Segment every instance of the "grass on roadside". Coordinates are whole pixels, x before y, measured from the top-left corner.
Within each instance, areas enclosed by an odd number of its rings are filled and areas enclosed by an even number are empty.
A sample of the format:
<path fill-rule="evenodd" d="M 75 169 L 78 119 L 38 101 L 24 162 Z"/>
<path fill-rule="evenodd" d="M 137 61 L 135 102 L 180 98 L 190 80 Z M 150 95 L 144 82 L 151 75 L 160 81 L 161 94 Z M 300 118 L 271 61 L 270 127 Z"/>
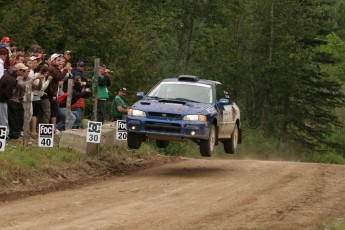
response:
<path fill-rule="evenodd" d="M 85 159 L 85 155 L 76 152 L 71 150 L 55 147 L 51 148 L 29 147 L 25 147 L 21 144 L 9 141 L 5 151 L 0 154 L 0 184 L 3 184 L 16 178 L 20 176 L 29 177 L 36 175 L 34 174 L 39 174 L 42 169 L 47 166 L 58 166 L 65 163 L 73 162 L 77 162 L 81 161 Z"/>

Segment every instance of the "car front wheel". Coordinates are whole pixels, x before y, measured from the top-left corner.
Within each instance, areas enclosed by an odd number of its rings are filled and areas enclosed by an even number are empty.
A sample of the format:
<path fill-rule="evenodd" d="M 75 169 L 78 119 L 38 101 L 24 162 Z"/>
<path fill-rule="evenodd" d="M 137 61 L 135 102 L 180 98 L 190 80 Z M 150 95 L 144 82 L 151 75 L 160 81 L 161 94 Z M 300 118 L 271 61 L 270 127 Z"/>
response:
<path fill-rule="evenodd" d="M 215 146 L 216 138 L 216 130 L 214 125 L 212 124 L 211 124 L 209 136 L 208 140 L 201 140 L 200 143 L 200 152 L 201 156 L 207 157 L 211 157 L 213 151 Z"/>
<path fill-rule="evenodd" d="M 138 134 L 136 133 L 134 133 L 128 132 L 127 139 L 127 144 L 130 149 L 139 149 L 141 145 L 141 141 L 142 142 Z"/>

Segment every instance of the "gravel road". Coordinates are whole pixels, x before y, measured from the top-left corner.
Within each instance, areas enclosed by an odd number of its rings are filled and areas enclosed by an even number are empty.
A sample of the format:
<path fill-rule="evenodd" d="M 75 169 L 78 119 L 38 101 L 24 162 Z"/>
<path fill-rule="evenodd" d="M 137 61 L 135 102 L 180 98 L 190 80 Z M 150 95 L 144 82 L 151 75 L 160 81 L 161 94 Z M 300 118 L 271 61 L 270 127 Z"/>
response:
<path fill-rule="evenodd" d="M 345 216 L 345 166 L 339 165 L 313 164 L 306 163 L 242 160 L 186 159 L 179 162 L 143 170 L 131 174 L 97 182 L 71 190 L 55 192 L 44 195 L 39 195 L 0 204 L 0 229 L 7 229 L 140 229 L 144 230 L 161 229 L 282 229 L 316 229 Z"/>

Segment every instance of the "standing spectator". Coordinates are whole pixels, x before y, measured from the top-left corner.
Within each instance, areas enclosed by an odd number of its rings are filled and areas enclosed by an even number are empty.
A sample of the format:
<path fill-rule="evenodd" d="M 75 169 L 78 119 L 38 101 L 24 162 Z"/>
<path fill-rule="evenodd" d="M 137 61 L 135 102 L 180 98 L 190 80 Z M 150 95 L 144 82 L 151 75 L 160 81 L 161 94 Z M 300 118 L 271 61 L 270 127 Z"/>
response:
<path fill-rule="evenodd" d="M 118 90 L 118 94 L 115 97 L 112 104 L 113 110 L 113 118 L 115 121 L 118 120 L 125 120 L 128 112 L 126 103 L 125 103 L 124 99 L 127 93 L 127 89 L 125 88 L 121 88 Z"/>
<path fill-rule="evenodd" d="M 1 41 L 1 42 L 8 50 L 8 56 L 6 61 L 5 62 L 4 67 L 5 69 L 9 68 L 10 64 L 10 60 L 12 56 L 12 53 L 10 48 L 11 40 L 9 37 L 3 37 Z"/>
<path fill-rule="evenodd" d="M 16 72 L 13 66 L 12 65 L 5 73 L 0 80 L 0 125 L 5 126 L 6 126 L 9 133 L 8 116 L 8 103 L 12 96 L 13 91 L 16 86 L 17 83 L 16 78 Z"/>
<path fill-rule="evenodd" d="M 24 110 L 22 102 L 25 91 L 25 87 L 28 75 L 29 75 L 30 69 L 22 63 L 19 63 L 14 66 L 14 68 L 16 75 L 14 74 L 11 76 L 17 76 L 16 81 L 17 79 L 17 83 L 15 87 L 11 98 L 8 103 L 8 111 L 9 133 L 9 137 L 11 138 L 18 139 L 22 130 L 24 119 Z"/>
<path fill-rule="evenodd" d="M 23 47 L 17 47 L 15 51 L 15 55 L 11 62 L 11 66 L 15 65 L 16 63 L 21 62 L 23 63 L 24 62 L 23 58 L 24 60 L 25 51 Z"/>
<path fill-rule="evenodd" d="M 43 58 L 42 62 L 42 66 L 44 66 L 48 67 L 51 63 L 51 56 L 46 54 Z"/>
<path fill-rule="evenodd" d="M 1 78 L 4 74 L 4 64 L 7 58 L 8 54 L 8 49 L 4 47 L 1 47 L 0 50 L 0 80 Z"/>
<path fill-rule="evenodd" d="M 73 71 L 73 69 L 70 62 L 66 62 L 68 61 L 63 57 L 63 62 L 60 64 L 62 65 L 61 67 L 68 70 L 63 80 L 63 84 L 59 87 L 58 91 L 58 95 L 62 95 L 62 94 L 67 92 L 68 88 L 68 79 L 73 79 L 72 69 Z"/>
<path fill-rule="evenodd" d="M 8 43 L 4 42 L 6 43 L 1 43 L 0 45 L 1 53 L 7 57 L 5 57 L 1 58 L 3 62 L 3 71 L 7 69 L 10 67 L 10 50 L 8 46 Z M 2 71 L 2 75 L 1 76 L 0 74 L 0 78 L 3 74 L 3 73 Z M 7 51 L 3 50 L 6 49 Z M 6 52 L 6 56 L 5 54 Z M 1 72 L 0 73 L 1 74 Z"/>
<path fill-rule="evenodd" d="M 77 69 L 73 71 L 73 76 L 74 84 L 77 85 L 81 85 L 78 87 L 74 87 L 80 92 L 82 92 L 86 90 L 90 90 L 91 86 L 90 82 L 84 77 L 84 75 L 85 65 L 83 61 L 79 61 L 77 64 Z M 85 106 L 85 99 L 81 96 L 77 101 L 77 102 L 71 105 L 72 109 L 72 111 L 75 111 L 79 113 L 80 120 L 79 118 L 75 123 L 75 127 L 78 128 L 82 128 L 82 122 Z"/>
<path fill-rule="evenodd" d="M 106 112 L 106 102 L 109 97 L 108 91 L 108 87 L 112 84 L 111 83 L 109 76 L 105 75 L 106 65 L 102 64 L 99 66 L 98 89 L 98 94 L 97 113 L 97 121 L 103 123 L 105 118 Z M 94 83 L 94 76 L 92 79 L 92 90 L 94 87 L 93 88 Z"/>
<path fill-rule="evenodd" d="M 16 43 L 13 41 L 11 41 L 9 47 L 11 54 L 10 59 L 10 63 L 17 54 L 16 53 Z"/>
<path fill-rule="evenodd" d="M 10 38 L 5 36 L 5 38 L 4 36 L 1 40 L 1 43 L 5 44 L 6 47 L 9 47 L 11 42 L 11 39 Z"/>
<path fill-rule="evenodd" d="M 49 123 L 50 111 L 50 104 L 48 99 L 46 99 L 46 101 L 45 105 L 46 107 L 48 102 L 48 107 L 49 108 L 45 107 L 43 111 L 43 104 L 41 98 L 43 95 L 44 97 L 44 91 L 48 86 L 52 78 L 49 74 L 48 67 L 42 67 L 40 71 L 41 72 L 35 73 L 33 80 L 32 86 L 37 85 L 33 91 L 33 98 L 32 103 L 33 111 L 31 121 L 31 135 L 35 137 L 37 137 L 37 124 L 38 120 L 43 121 L 43 112 L 45 113 L 44 118 L 45 124 Z M 46 110 L 49 109 L 49 111 Z"/>
<path fill-rule="evenodd" d="M 64 61 L 63 55 L 55 53 L 51 55 L 51 59 L 52 63 L 49 65 L 48 69 L 52 76 L 52 80 L 47 88 L 45 92 L 47 93 L 49 100 L 50 98 L 51 114 L 51 122 L 54 126 L 55 129 L 56 123 L 56 119 L 58 111 L 57 93 L 58 89 L 59 82 L 63 80 L 67 73 L 70 66 L 65 66 L 68 68 L 63 69 L 63 65 Z M 58 133 L 57 130 L 56 133 Z"/>
<path fill-rule="evenodd" d="M 66 65 L 68 63 L 71 63 L 71 55 L 72 51 L 68 50 L 66 50 L 63 55 L 66 61 Z"/>
<path fill-rule="evenodd" d="M 43 66 L 40 72 L 40 73 L 44 75 L 44 77 L 42 80 L 42 87 L 40 91 L 37 94 L 41 96 L 42 116 L 40 120 L 38 121 L 44 124 L 49 124 L 51 116 L 51 106 L 49 97 L 47 93 L 46 94 L 46 89 L 49 87 L 50 83 L 52 80 L 52 76 L 50 72 L 48 70 L 48 66 Z"/>
<path fill-rule="evenodd" d="M 16 48 L 16 55 L 20 55 L 25 56 L 25 49 L 22 47 L 20 46 Z"/>
<path fill-rule="evenodd" d="M 85 63 L 83 61 L 79 61 L 77 64 L 77 66 L 75 70 L 73 70 L 73 78 L 77 77 L 75 76 L 79 76 L 81 77 L 81 81 L 83 82 L 87 82 L 87 80 L 84 75 L 85 67 Z"/>
<path fill-rule="evenodd" d="M 29 57 L 33 56 L 38 57 L 38 50 L 36 48 L 32 47 L 31 47 L 27 50 L 28 56 Z"/>

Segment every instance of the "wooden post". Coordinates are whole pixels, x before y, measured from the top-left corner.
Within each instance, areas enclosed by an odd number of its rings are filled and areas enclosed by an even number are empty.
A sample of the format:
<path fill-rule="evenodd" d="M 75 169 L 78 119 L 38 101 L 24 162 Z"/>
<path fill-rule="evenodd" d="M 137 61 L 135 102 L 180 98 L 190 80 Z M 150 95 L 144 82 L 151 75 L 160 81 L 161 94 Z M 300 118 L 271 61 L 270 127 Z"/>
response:
<path fill-rule="evenodd" d="M 30 136 L 30 129 L 31 115 L 32 117 L 31 111 L 32 99 L 31 101 L 32 95 L 32 82 L 28 81 L 26 82 L 25 95 L 25 101 L 23 102 L 24 104 L 24 123 L 23 127 L 24 139 L 24 146 L 27 147 L 28 145 L 29 140 Z"/>
<path fill-rule="evenodd" d="M 66 110 L 66 115 L 65 126 L 65 130 L 67 130 L 69 129 L 69 125 L 71 109 L 71 103 L 73 91 L 73 81 L 72 79 L 68 79 L 68 88 L 67 93 Z"/>
<path fill-rule="evenodd" d="M 94 98 L 93 115 L 93 121 L 97 121 L 97 113 L 98 95 L 98 87 L 99 69 L 100 59 L 98 58 L 95 59 L 94 68 L 94 77 L 93 81 L 94 85 L 93 92 Z"/>

